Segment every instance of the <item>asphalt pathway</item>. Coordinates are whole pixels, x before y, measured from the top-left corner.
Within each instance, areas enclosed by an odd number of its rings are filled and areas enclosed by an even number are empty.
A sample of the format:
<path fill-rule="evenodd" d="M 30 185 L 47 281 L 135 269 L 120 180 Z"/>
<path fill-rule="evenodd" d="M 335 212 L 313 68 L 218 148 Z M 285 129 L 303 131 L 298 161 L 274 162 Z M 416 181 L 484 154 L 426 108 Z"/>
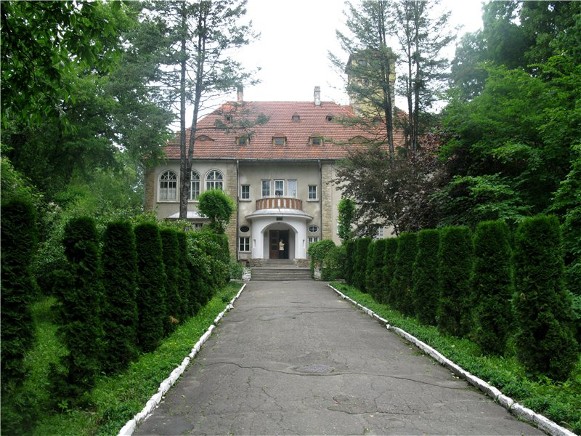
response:
<path fill-rule="evenodd" d="M 245 435 L 298 434 L 415 434 L 502 435 L 544 434 L 537 429 L 516 419 L 503 408 L 362 312 L 342 299 L 323 283 L 312 281 L 290 281 L 286 282 L 250 282 L 230 312 L 225 317 L 196 358 L 152 415 L 137 428 L 135 435 L 225 434 Z"/>

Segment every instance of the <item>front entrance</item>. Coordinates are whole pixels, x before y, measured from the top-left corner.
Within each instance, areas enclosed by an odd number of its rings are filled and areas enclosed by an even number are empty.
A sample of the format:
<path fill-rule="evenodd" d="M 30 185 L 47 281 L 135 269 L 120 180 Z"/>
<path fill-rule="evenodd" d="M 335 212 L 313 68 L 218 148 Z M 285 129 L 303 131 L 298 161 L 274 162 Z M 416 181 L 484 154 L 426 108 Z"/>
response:
<path fill-rule="evenodd" d="M 289 230 L 269 230 L 269 259 L 289 259 Z"/>

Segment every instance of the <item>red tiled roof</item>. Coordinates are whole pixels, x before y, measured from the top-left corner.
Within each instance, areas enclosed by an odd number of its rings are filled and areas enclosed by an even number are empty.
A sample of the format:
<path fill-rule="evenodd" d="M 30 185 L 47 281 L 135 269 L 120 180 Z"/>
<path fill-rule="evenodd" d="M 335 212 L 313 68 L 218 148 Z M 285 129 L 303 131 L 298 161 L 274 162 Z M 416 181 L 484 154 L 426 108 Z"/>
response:
<path fill-rule="evenodd" d="M 358 127 L 342 125 L 336 120 L 353 115 L 351 107 L 323 101 L 319 106 L 312 102 L 262 102 L 226 103 L 215 111 L 199 120 L 194 151 L 194 159 L 249 159 L 283 160 L 338 159 L 346 157 L 349 148 L 357 145 L 348 143 L 354 138 L 371 138 L 370 134 Z M 174 140 L 169 142 L 164 148 L 166 157 L 172 159 L 179 159 L 179 133 Z M 268 122 L 243 129 L 234 127 L 239 125 L 241 119 L 254 120 L 259 116 L 268 116 Z M 250 134 L 250 142 L 246 145 L 238 145 L 235 138 Z M 282 146 L 273 144 L 273 136 L 286 136 L 286 144 Z M 314 136 L 324 138 L 323 145 L 310 145 L 310 139 Z M 398 145 L 404 141 L 399 133 L 395 141 Z M 293 115 L 298 115 L 301 119 L 293 121 Z M 231 116 L 231 120 L 226 119 L 227 114 Z M 190 131 L 188 128 L 188 140 Z M 202 136 L 208 137 L 203 140 Z"/>

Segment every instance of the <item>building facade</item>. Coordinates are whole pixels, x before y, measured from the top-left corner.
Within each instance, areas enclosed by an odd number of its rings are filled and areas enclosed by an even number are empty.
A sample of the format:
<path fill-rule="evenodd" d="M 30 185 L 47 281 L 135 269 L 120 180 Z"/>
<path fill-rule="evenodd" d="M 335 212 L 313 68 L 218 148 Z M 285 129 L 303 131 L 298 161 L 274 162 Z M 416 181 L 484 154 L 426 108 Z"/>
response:
<path fill-rule="evenodd" d="M 317 240 L 328 239 L 340 244 L 338 236 L 338 204 L 341 198 L 341 190 L 334 182 L 337 162 L 346 157 L 352 148 L 365 146 L 369 136 L 359 128 L 339 122 L 354 115 L 351 107 L 320 101 L 320 90 L 316 86 L 312 102 L 244 102 L 240 90 L 237 102 L 228 102 L 215 111 L 199 120 L 195 140 L 188 210 L 188 219 L 196 227 L 207 221 L 197 210 L 197 198 L 204 190 L 220 188 L 235 200 L 236 211 L 227 229 L 231 251 L 240 260 L 259 265 L 264 259 L 291 259 L 298 263 L 306 262 L 308 246 Z M 180 155 L 178 140 L 165 145 L 165 163 L 149 170 L 146 175 L 146 209 L 155 211 L 159 219 L 176 219 L 179 215 L 179 187 Z"/>

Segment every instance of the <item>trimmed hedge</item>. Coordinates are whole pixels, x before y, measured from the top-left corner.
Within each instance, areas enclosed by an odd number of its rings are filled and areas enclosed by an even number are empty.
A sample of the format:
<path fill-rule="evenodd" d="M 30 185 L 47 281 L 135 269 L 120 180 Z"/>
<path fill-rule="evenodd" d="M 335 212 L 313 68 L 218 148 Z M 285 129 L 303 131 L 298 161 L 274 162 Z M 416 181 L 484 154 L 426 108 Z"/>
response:
<path fill-rule="evenodd" d="M 166 274 L 165 279 L 166 301 L 167 315 L 164 319 L 164 330 L 166 336 L 174 331 L 178 323 L 183 322 L 184 318 L 181 315 L 183 308 L 183 303 L 179 287 L 179 251 L 177 231 L 170 228 L 164 228 L 160 230 L 160 235 L 162 243 L 162 248 L 164 268 Z"/>
<path fill-rule="evenodd" d="M 436 325 L 437 321 L 437 310 L 439 298 L 438 285 L 438 261 L 439 239 L 439 231 L 434 229 L 424 229 L 417 233 L 417 254 L 413 266 L 413 271 L 412 275 L 413 287 L 412 294 L 414 309 L 418 319 L 421 323 L 429 325 Z"/>
<path fill-rule="evenodd" d="M 367 288 L 369 293 L 378 301 L 382 301 L 384 292 L 385 283 L 384 270 L 383 272 L 386 244 L 387 246 L 386 239 L 378 239 L 371 244 L 369 248 L 367 279 Z"/>
<path fill-rule="evenodd" d="M 353 277 L 355 257 L 355 251 L 356 247 L 355 240 L 351 239 L 345 242 L 345 255 L 346 253 L 345 260 L 345 271 L 344 275 L 345 281 L 349 284 L 353 284 Z"/>
<path fill-rule="evenodd" d="M 61 360 L 61 366 L 52 366 L 51 377 L 56 400 L 62 400 L 83 402 L 85 393 L 93 387 L 96 379 L 102 369 L 104 342 L 104 334 L 102 322 L 103 289 L 101 279 L 101 270 L 98 245 L 99 241 L 95 221 L 89 217 L 72 218 L 66 225 L 64 231 L 63 243 L 68 265 L 62 272 L 60 283 L 56 290 L 58 301 L 57 307 L 59 323 L 58 335 L 68 352 Z"/>
<path fill-rule="evenodd" d="M 179 230 L 176 234 L 178 245 L 178 261 L 179 273 L 177 279 L 180 292 L 182 306 L 179 311 L 180 316 L 184 319 L 194 315 L 198 312 L 191 301 L 195 301 L 195 297 L 192 293 L 190 271 L 188 267 L 188 259 L 187 238 L 185 232 Z"/>
<path fill-rule="evenodd" d="M 364 237 L 366 238 L 360 238 L 355 240 L 355 246 L 352 277 L 353 285 L 355 286 L 363 292 L 367 292 L 366 287 L 366 276 L 367 262 L 368 248 L 372 241 L 371 238 Z"/>
<path fill-rule="evenodd" d="M 393 301 L 392 296 L 392 283 L 395 270 L 398 241 L 394 238 L 385 239 L 384 258 L 384 266 L 382 270 L 383 279 L 382 300 L 384 302 L 389 303 Z"/>
<path fill-rule="evenodd" d="M 155 350 L 164 336 L 164 327 L 167 317 L 165 284 L 166 280 L 163 261 L 162 244 L 158 225 L 151 223 L 143 223 L 135 226 L 136 245 L 138 268 L 138 346 L 142 351 L 147 352 Z"/>
<path fill-rule="evenodd" d="M 570 296 L 564 289 L 564 266 L 562 252 L 562 244 L 559 223 L 556 217 L 539 215 L 525 220 L 519 224 L 515 234 L 515 282 L 516 292 L 515 303 L 518 332 L 516 339 L 516 349 L 518 358 L 526 369 L 536 376 L 544 375 L 556 380 L 566 380 L 577 362 L 579 349 L 574 336 L 572 322 L 573 318 Z"/>
<path fill-rule="evenodd" d="M 105 353 L 107 357 L 104 366 L 106 373 L 116 373 L 128 367 L 129 363 L 137 357 L 137 327 L 138 321 L 137 298 L 137 261 L 135 237 L 131 223 L 124 221 L 108 223 L 104 233 L 102 258 L 103 272 L 103 281 L 105 296 L 103 315 L 103 322 L 105 333 Z"/>
<path fill-rule="evenodd" d="M 416 233 L 406 233 L 401 234 L 397 239 L 397 249 L 395 261 L 395 268 L 391 285 L 392 286 L 390 303 L 397 309 L 406 315 L 413 316 L 415 313 L 412 292 L 413 287 L 412 276 L 413 266 L 417 251 L 417 237 Z"/>
<path fill-rule="evenodd" d="M 474 328 L 473 335 L 474 339 L 480 346 L 483 353 L 487 354 L 502 355 L 505 351 L 513 322 L 513 316 L 511 300 L 514 290 L 512 272 L 512 250 L 510 244 L 510 232 L 506 223 L 502 221 L 486 221 L 478 224 L 474 236 L 474 269 L 472 278 L 471 287 L 474 297 Z"/>
<path fill-rule="evenodd" d="M 36 246 L 37 238 L 36 215 L 33 205 L 27 201 L 15 199 L 2 204 L 1 246 L 1 265 L 2 269 L 1 284 L 1 376 L 3 397 L 21 383 L 25 375 L 22 362 L 25 354 L 32 346 L 34 341 L 34 330 L 29 305 L 35 295 L 35 287 L 30 268 L 31 260 Z"/>
<path fill-rule="evenodd" d="M 443 332 L 460 337 L 468 333 L 470 329 L 471 297 L 470 280 L 473 258 L 473 249 L 470 229 L 465 226 L 451 226 L 442 228 L 440 235 L 440 244 L 438 256 L 439 268 L 439 302 L 437 314 L 438 318 L 437 327 Z"/>
<path fill-rule="evenodd" d="M 314 277 L 315 268 L 319 268 L 321 272 L 321 279 L 326 280 L 330 279 L 329 274 L 330 276 L 331 271 L 326 263 L 326 259 L 329 253 L 337 247 L 334 242 L 330 240 L 322 240 L 313 243 L 309 245 L 308 250 L 308 254 L 310 258 L 310 265 L 311 273 Z"/>

